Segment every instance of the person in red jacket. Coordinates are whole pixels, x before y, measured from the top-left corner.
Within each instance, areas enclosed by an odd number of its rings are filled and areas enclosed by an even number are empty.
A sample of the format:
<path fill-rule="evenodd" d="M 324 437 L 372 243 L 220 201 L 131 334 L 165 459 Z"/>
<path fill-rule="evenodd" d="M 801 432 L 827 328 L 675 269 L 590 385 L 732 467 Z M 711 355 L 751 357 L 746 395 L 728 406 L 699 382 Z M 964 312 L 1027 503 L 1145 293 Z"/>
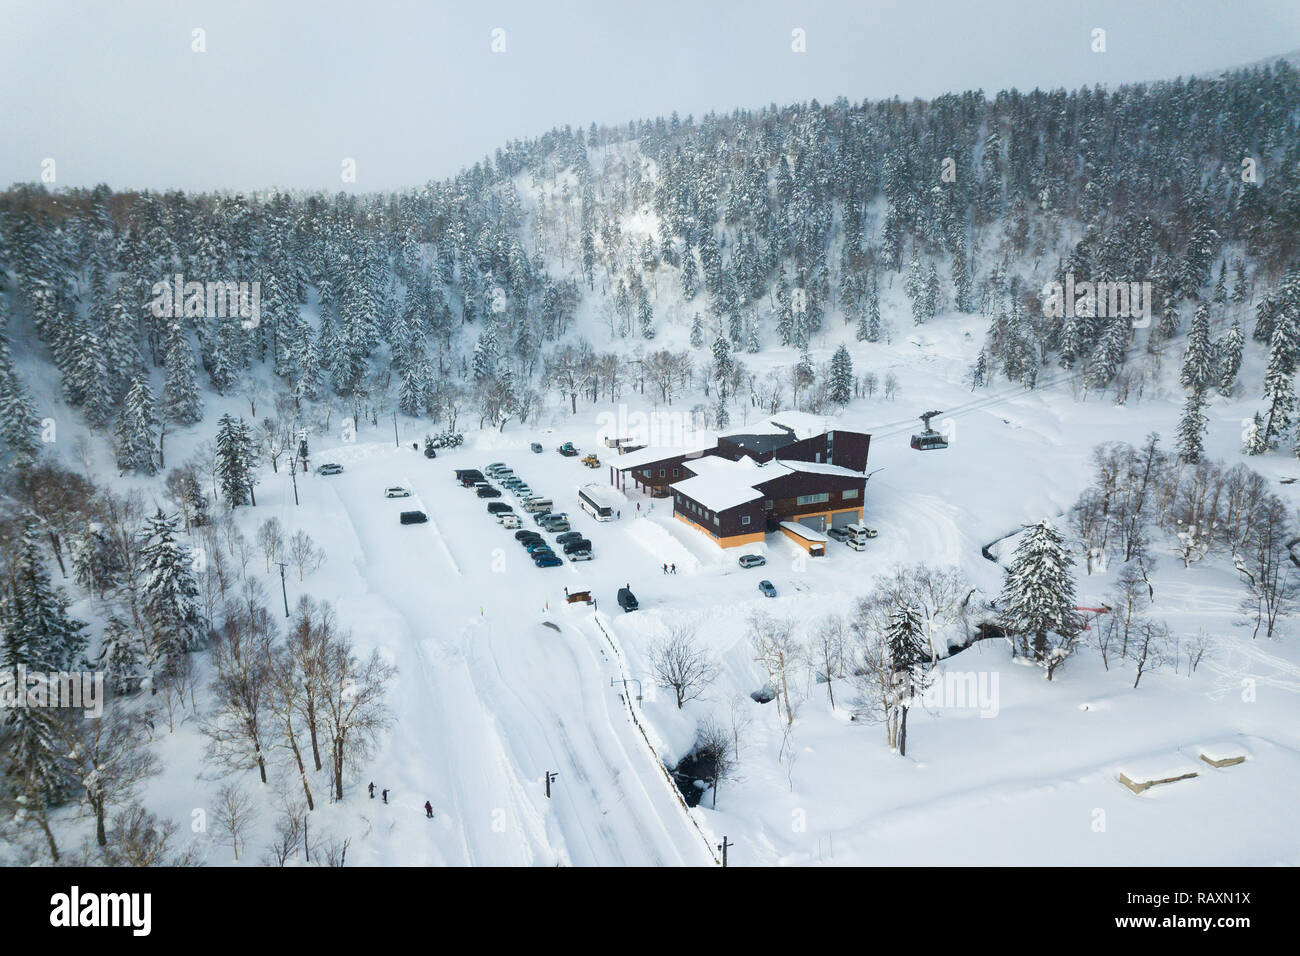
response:
<path fill-rule="evenodd" d="M 434 818 L 433 809 L 430 802 L 427 800 L 424 806 L 426 813 L 427 818 Z"/>

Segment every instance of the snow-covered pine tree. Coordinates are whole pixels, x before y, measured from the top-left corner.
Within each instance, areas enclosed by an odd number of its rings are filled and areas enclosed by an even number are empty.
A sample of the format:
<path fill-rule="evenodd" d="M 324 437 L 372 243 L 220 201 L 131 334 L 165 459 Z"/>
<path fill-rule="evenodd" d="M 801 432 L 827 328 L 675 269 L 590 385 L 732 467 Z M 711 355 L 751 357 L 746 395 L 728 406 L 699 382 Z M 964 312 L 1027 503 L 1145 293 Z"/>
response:
<path fill-rule="evenodd" d="M 107 591 L 116 586 L 123 570 L 100 525 L 91 522 L 74 540 L 72 548 L 72 564 L 74 579 L 80 586 L 103 598 Z"/>
<path fill-rule="evenodd" d="M 144 615 L 149 625 L 147 667 L 157 689 L 156 679 L 172 675 L 181 656 L 200 647 L 203 643 L 204 625 L 198 598 L 199 589 L 194 577 L 192 558 L 188 548 L 177 540 L 177 519 L 159 510 L 147 522 L 141 534 L 143 542 L 140 553 Z"/>
<path fill-rule="evenodd" d="M 1265 448 L 1275 449 L 1291 428 L 1296 401 L 1293 382 L 1297 359 L 1296 321 L 1283 316 L 1274 325 L 1264 380 L 1264 397 L 1270 404 L 1264 416 L 1264 425 L 1261 440 Z"/>
<path fill-rule="evenodd" d="M 1214 354 L 1209 335 L 1209 305 L 1202 303 L 1195 311 L 1188 336 L 1188 342 L 1180 375 L 1180 382 L 1186 390 L 1202 390 L 1213 383 L 1215 369 Z"/>
<path fill-rule="evenodd" d="M 846 346 L 841 344 L 832 356 L 828 386 L 831 400 L 841 405 L 847 404 L 852 398 L 854 375 L 851 357 Z"/>
<path fill-rule="evenodd" d="M 202 399 L 196 377 L 195 359 L 185 331 L 180 320 L 172 319 L 167 326 L 165 341 L 165 354 L 166 376 L 163 394 L 163 413 L 168 420 L 181 425 L 195 424 L 202 420 Z"/>
<path fill-rule="evenodd" d="M 5 640 L 20 652 L 24 663 L 31 669 L 48 672 L 73 669 L 79 662 L 86 645 L 83 623 L 70 617 L 67 612 L 68 601 L 61 590 L 52 584 L 39 544 L 41 537 L 38 519 L 30 513 L 23 516 L 20 548 L 13 566 L 9 595 L 10 616 Z"/>
<path fill-rule="evenodd" d="M 157 423 L 152 392 L 146 379 L 142 376 L 137 376 L 132 383 L 121 408 L 116 426 L 117 462 L 120 470 L 146 475 L 153 475 L 158 471 L 156 439 L 154 431 Z"/>
<path fill-rule="evenodd" d="M 892 685 L 896 704 L 901 712 L 897 738 L 900 756 L 906 756 L 906 732 L 908 712 L 926 688 L 929 680 L 928 669 L 932 655 L 920 612 L 910 604 L 901 604 L 891 609 L 885 637 L 892 674 Z"/>
<path fill-rule="evenodd" d="M 689 340 L 692 347 L 701 349 L 704 345 L 704 332 L 702 318 L 700 313 L 696 313 L 692 323 Z"/>
<path fill-rule="evenodd" d="M 0 438 L 16 462 L 27 465 L 36 459 L 40 449 L 40 424 L 37 418 L 35 406 L 15 367 L 7 341 L 0 336 Z"/>
<path fill-rule="evenodd" d="M 653 310 L 643 290 L 637 306 L 640 334 L 643 339 L 651 340 L 655 337 L 654 318 Z"/>
<path fill-rule="evenodd" d="M 237 420 L 228 414 L 223 414 L 219 420 L 216 441 L 217 465 L 217 476 L 222 495 L 231 508 L 250 503 L 252 477 L 250 472 L 251 458 L 247 429 L 242 418 Z"/>
<path fill-rule="evenodd" d="M 1177 335 L 1180 327 L 1180 318 L 1177 303 L 1171 298 L 1167 298 L 1164 303 L 1161 312 L 1161 316 L 1158 328 L 1158 338 L 1162 341 L 1169 341 Z"/>
<path fill-rule="evenodd" d="M 1046 518 L 1031 527 L 1016 549 L 1012 562 L 1006 573 L 1000 601 L 1003 625 L 1009 633 L 1019 638 L 1022 653 L 1032 653 L 1035 660 L 1047 668 L 1049 681 L 1056 666 L 1072 652 L 1080 627 L 1075 610 L 1075 584 L 1071 571 L 1074 561 L 1060 534 Z"/>
<path fill-rule="evenodd" d="M 1222 394 L 1229 395 L 1233 390 L 1240 367 L 1245 337 L 1239 321 L 1234 318 L 1232 325 L 1218 345 L 1218 378 L 1217 387 Z"/>
<path fill-rule="evenodd" d="M 1205 401 L 1204 389 L 1194 387 L 1189 394 L 1177 430 L 1177 446 L 1180 458 L 1186 463 L 1195 464 L 1199 462 L 1204 450 L 1203 437 L 1208 419 L 1204 413 Z"/>

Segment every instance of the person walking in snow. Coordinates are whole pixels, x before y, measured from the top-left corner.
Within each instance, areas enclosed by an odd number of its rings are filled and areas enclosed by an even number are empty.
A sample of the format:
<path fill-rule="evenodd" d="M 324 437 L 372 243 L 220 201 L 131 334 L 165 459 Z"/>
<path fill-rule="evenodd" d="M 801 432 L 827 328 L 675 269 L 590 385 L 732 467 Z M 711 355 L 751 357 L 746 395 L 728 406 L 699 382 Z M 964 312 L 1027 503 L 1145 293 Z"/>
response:
<path fill-rule="evenodd" d="M 424 807 L 426 811 L 426 818 L 434 818 L 433 809 L 430 802 L 426 800 Z"/>
<path fill-rule="evenodd" d="M 668 566 L 666 562 L 662 567 L 663 568 L 663 572 L 666 576 L 668 573 Z"/>
<path fill-rule="evenodd" d="M 373 782 L 370 782 L 368 786 L 369 798 L 373 799 L 374 795 L 374 791 L 375 787 Z"/>
<path fill-rule="evenodd" d="M 670 573 L 675 575 L 676 571 L 676 567 L 674 563 L 670 565 Z"/>
<path fill-rule="evenodd" d="M 383 789 L 381 795 L 383 803 L 386 804 L 388 803 L 387 797 L 388 793 L 388 789 Z"/>

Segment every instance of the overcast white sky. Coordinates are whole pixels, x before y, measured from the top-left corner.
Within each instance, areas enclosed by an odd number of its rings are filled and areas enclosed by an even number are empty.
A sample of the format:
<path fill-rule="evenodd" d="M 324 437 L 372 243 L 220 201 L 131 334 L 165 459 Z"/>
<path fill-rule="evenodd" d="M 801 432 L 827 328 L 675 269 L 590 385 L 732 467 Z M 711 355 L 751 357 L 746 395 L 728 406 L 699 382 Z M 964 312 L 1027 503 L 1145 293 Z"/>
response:
<path fill-rule="evenodd" d="M 42 159 L 55 158 L 58 185 L 242 190 L 270 186 L 370 191 L 416 185 L 453 174 L 512 138 L 531 137 L 562 123 L 581 125 L 799 101 L 920 96 L 970 89 L 1064 87 L 1173 77 L 1241 64 L 1300 48 L 1299 0 L 1088 0 L 937 0 L 780 3 L 761 0 L 518 2 L 343 0 L 111 0 L 0 0 L 0 184 L 40 179 Z M 341 183 L 340 164 L 346 156 L 356 160 L 357 183 Z M 1107 30 L 1107 53 L 1090 51 L 1094 27 Z M 807 53 L 791 52 L 791 30 L 806 30 Z M 206 53 L 191 52 L 193 29 L 206 31 Z M 493 28 L 505 30 L 505 53 L 491 52 Z"/>

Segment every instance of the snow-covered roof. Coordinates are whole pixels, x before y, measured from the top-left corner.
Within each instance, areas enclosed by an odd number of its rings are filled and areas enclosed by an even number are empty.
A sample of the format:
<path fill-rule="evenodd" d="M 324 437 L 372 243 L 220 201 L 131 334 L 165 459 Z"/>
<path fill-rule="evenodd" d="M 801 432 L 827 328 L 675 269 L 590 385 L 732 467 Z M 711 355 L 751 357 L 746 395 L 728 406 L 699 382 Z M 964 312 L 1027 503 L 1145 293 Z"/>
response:
<path fill-rule="evenodd" d="M 792 521 L 784 521 L 779 524 L 783 529 L 787 530 L 806 540 L 819 543 L 826 543 L 828 540 L 827 536 L 805 525 Z"/>
<path fill-rule="evenodd" d="M 709 456 L 692 462 L 691 468 L 698 471 L 696 476 L 677 483 L 672 487 L 711 511 L 722 511 L 756 500 L 760 500 L 764 497 L 753 485 L 761 479 L 759 466 L 749 458 L 736 462 L 716 456 Z"/>
<path fill-rule="evenodd" d="M 865 472 L 827 463 L 812 462 L 778 459 L 774 464 L 794 472 L 810 473 L 860 478 L 865 476 Z"/>
<path fill-rule="evenodd" d="M 767 418 L 743 425 L 724 433 L 722 437 L 729 437 L 752 435 L 776 435 L 793 434 L 796 439 L 801 440 L 825 433 L 828 429 L 825 420 L 817 416 L 794 410 L 789 410 L 778 413 Z"/>
<path fill-rule="evenodd" d="M 713 450 L 717 444 L 717 435 L 711 432 L 700 432 L 689 441 L 673 446 L 651 446 L 609 459 L 610 464 L 620 471 L 624 471 L 667 459 L 694 454 L 701 454 Z"/>

